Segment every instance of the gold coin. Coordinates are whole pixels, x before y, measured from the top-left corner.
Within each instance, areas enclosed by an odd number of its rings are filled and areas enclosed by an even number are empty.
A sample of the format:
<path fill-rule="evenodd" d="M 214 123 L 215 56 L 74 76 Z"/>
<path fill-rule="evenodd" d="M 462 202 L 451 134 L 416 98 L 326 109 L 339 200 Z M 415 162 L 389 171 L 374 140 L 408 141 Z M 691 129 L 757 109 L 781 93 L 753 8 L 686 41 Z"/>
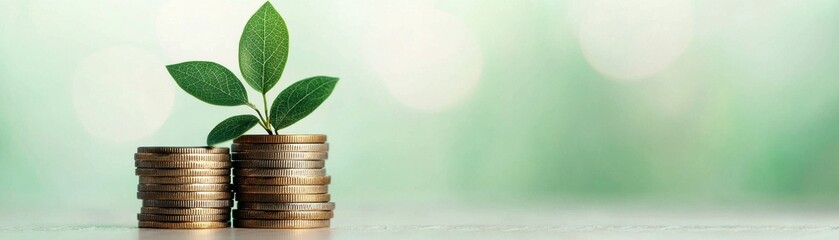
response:
<path fill-rule="evenodd" d="M 142 168 L 159 168 L 190 169 L 225 169 L 231 167 L 231 162 L 225 161 L 147 161 L 135 160 L 135 167 Z"/>
<path fill-rule="evenodd" d="M 237 202 L 237 208 L 240 209 L 256 210 L 271 211 L 331 211 L 335 209 L 335 202 L 319 203 L 266 203 L 244 202 Z"/>
<path fill-rule="evenodd" d="M 237 143 L 233 143 L 232 148 L 233 152 L 325 152 L 329 150 L 329 147 L 327 143 L 319 144 L 253 144 Z"/>
<path fill-rule="evenodd" d="M 152 161 L 230 161 L 230 154 L 165 154 L 143 153 L 135 153 L 135 160 Z"/>
<path fill-rule="evenodd" d="M 277 177 L 300 176 L 325 176 L 326 174 L 325 169 L 274 169 L 252 168 L 246 168 L 238 169 L 233 169 L 234 175 L 238 176 L 253 177 Z"/>
<path fill-rule="evenodd" d="M 234 143 L 247 143 L 270 144 L 298 143 L 325 143 L 327 139 L 327 135 L 313 134 L 295 134 L 293 135 L 244 135 L 234 140 Z"/>
<path fill-rule="evenodd" d="M 240 168 L 263 168 L 286 169 L 319 169 L 325 167 L 325 161 L 321 160 L 237 160 L 232 162 L 233 167 Z"/>
<path fill-rule="evenodd" d="M 233 159 L 240 160 L 325 160 L 329 157 L 327 152 L 244 152 L 242 153 L 233 153 Z"/>
<path fill-rule="evenodd" d="M 233 198 L 233 194 L 229 192 L 137 192 L 137 199 L 160 200 L 224 200 Z"/>
<path fill-rule="evenodd" d="M 221 147 L 217 148 L 211 147 L 168 147 L 157 146 L 153 147 L 139 147 L 137 150 L 138 153 L 144 153 L 167 154 L 229 154 L 230 149 Z"/>
<path fill-rule="evenodd" d="M 235 195 L 235 199 L 242 202 L 271 202 L 294 203 L 324 202 L 330 202 L 330 194 L 262 194 L 242 193 L 238 193 Z"/>
<path fill-rule="evenodd" d="M 230 214 L 230 208 L 172 208 L 150 207 L 141 207 L 140 213 L 147 214 L 170 215 L 218 215 L 220 214 L 225 215 Z"/>
<path fill-rule="evenodd" d="M 230 183 L 230 176 L 199 176 L 177 177 L 156 177 L 140 176 L 138 181 L 142 184 L 211 184 L 226 183 Z"/>
<path fill-rule="evenodd" d="M 230 184 L 138 184 L 138 191 L 151 192 L 230 192 L 231 188 Z"/>
<path fill-rule="evenodd" d="M 237 219 L 260 219 L 283 220 L 293 220 L 297 219 L 304 220 L 322 220 L 329 219 L 333 218 L 333 211 L 270 211 L 248 210 L 238 209 L 233 211 L 233 217 Z"/>
<path fill-rule="evenodd" d="M 232 206 L 233 202 L 232 200 L 187 200 L 183 201 L 175 200 L 142 200 L 142 207 L 153 207 L 176 208 L 228 208 Z"/>
<path fill-rule="evenodd" d="M 233 190 L 237 193 L 255 193 L 278 194 L 308 194 L 327 193 L 329 188 L 325 185 L 287 185 L 283 186 L 269 185 L 236 185 Z"/>
<path fill-rule="evenodd" d="M 134 173 L 139 176 L 230 176 L 230 169 L 164 169 L 142 168 L 137 168 Z"/>
<path fill-rule="evenodd" d="M 137 220 L 142 221 L 172 222 L 226 222 L 230 221 L 230 215 L 226 214 L 210 215 L 167 215 L 145 214 L 137 214 Z"/>
<path fill-rule="evenodd" d="M 237 176 L 233 178 L 234 184 L 247 185 L 325 185 L 331 183 L 331 176 L 313 176 L 305 177 L 301 176 L 287 177 L 241 177 Z"/>
<path fill-rule="evenodd" d="M 221 228 L 226 228 L 230 227 L 230 222 L 167 222 L 145 221 L 139 221 L 138 227 L 143 228 L 153 228 L 176 229 L 198 229 Z"/>
<path fill-rule="evenodd" d="M 279 229 L 295 229 L 318 228 L 325 228 L 330 226 L 330 220 L 257 220 L 235 219 L 233 222 L 233 226 L 239 228 L 256 228 Z"/>

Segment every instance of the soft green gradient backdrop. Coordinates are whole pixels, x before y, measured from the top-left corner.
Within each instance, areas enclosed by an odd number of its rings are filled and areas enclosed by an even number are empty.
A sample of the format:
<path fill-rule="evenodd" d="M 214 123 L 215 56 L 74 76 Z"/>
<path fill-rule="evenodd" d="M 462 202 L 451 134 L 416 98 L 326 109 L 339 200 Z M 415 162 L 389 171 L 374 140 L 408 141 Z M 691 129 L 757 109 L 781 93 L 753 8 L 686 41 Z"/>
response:
<path fill-rule="evenodd" d="M 284 76 L 271 96 L 292 82 L 313 75 L 341 76 L 337 89 L 319 110 L 284 132 L 328 134 L 332 149 L 327 171 L 335 178 L 330 190 L 337 202 L 450 201 L 551 201 L 555 199 L 726 202 L 839 199 L 839 51 L 839 1 L 690 1 L 688 18 L 689 40 L 673 60 L 651 75 L 631 80 L 612 77 L 594 68 L 578 36 L 585 1 L 374 1 L 272 1 L 287 21 L 291 37 L 291 52 Z M 139 145 L 200 145 L 214 124 L 231 115 L 250 112 L 244 107 L 229 108 L 206 105 L 178 89 L 167 75 L 142 69 L 164 69 L 163 65 L 190 60 L 216 60 L 240 75 L 236 63 L 238 37 L 248 17 L 262 1 L 118 1 L 0 0 L 0 153 L 0 210 L 61 207 L 137 210 L 132 154 Z M 399 47 L 406 31 L 418 39 L 443 39 L 442 45 L 415 43 L 406 47 L 406 55 L 382 63 L 378 46 Z M 133 54 L 119 55 L 126 48 L 148 55 L 150 59 L 129 67 Z M 410 24 L 432 21 L 444 30 L 411 31 Z M 630 64 L 657 58 L 649 51 L 629 60 Z M 161 101 L 171 103 L 171 113 L 147 105 Z M 89 75 L 110 82 L 90 89 Z M 410 97 L 417 79 L 430 81 Z M 382 14 L 403 9 L 416 9 L 416 14 Z M 617 36 L 605 46 L 620 45 L 626 36 Z M 192 18 L 199 24 L 179 25 L 174 21 Z M 414 83 L 387 76 L 413 76 Z M 115 48 L 116 54 L 88 57 Z M 101 128 L 84 125 L 101 118 Z M 147 80 L 155 88 L 135 89 Z M 422 88 L 443 84 L 441 91 Z M 444 47 L 450 38 L 459 47 Z M 461 88 L 446 88 L 445 84 L 462 84 Z M 425 12 L 441 15 L 422 19 Z M 665 34 L 662 49 L 670 48 Z M 658 11 L 684 17 L 681 12 Z"/>

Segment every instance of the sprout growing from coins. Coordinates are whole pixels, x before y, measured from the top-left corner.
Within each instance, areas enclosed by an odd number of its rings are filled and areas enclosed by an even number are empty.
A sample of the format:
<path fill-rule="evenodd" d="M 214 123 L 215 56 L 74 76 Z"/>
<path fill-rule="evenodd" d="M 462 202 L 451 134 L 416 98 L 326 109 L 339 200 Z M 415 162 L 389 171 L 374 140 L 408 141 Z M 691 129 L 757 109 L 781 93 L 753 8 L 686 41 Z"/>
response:
<path fill-rule="evenodd" d="M 289 46 L 289 34 L 284 20 L 269 2 L 265 2 L 251 17 L 244 28 L 239 44 L 239 66 L 244 80 L 254 89 L 262 95 L 264 115 L 256 105 L 250 102 L 244 86 L 234 73 L 218 63 L 203 61 L 191 61 L 166 66 L 169 73 L 180 87 L 192 96 L 210 104 L 224 106 L 246 106 L 257 112 L 256 116 L 250 114 L 234 116 L 223 121 L 213 128 L 207 138 L 207 144 L 212 145 L 236 138 L 258 124 L 270 135 L 278 134 L 280 129 L 290 126 L 313 112 L 331 93 L 339 78 L 321 76 L 311 77 L 294 83 L 280 93 L 275 99 L 269 109 L 266 94 L 279 81 L 287 61 Z"/>

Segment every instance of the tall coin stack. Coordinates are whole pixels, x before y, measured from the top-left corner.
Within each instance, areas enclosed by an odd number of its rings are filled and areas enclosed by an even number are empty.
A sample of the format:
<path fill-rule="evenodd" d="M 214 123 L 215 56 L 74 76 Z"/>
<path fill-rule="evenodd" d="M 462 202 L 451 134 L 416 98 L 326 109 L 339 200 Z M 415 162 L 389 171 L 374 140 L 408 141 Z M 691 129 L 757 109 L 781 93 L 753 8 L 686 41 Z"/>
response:
<path fill-rule="evenodd" d="M 237 209 L 233 210 L 233 227 L 250 228 L 274 228 L 281 229 L 322 228 L 329 227 L 335 205 L 331 202 L 328 187 L 332 177 L 327 176 L 324 168 L 328 153 L 328 146 L 325 135 L 244 135 L 235 140 L 232 146 L 233 154 L 234 193 L 236 193 Z"/>
<path fill-rule="evenodd" d="M 139 181 L 137 197 L 142 200 L 142 207 L 137 217 L 140 228 L 162 228 L 185 229 L 220 228 L 230 227 L 230 213 L 233 202 L 230 181 L 230 172 L 231 162 L 228 148 L 182 147 L 140 147 L 135 155 L 135 174 L 139 176 Z"/>

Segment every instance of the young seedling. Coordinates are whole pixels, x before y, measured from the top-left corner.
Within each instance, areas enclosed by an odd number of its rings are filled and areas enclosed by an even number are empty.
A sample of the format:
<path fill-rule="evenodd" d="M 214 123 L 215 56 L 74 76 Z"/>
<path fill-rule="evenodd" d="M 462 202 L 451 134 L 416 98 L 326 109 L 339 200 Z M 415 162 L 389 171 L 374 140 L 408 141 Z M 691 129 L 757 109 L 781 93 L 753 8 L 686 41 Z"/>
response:
<path fill-rule="evenodd" d="M 279 81 L 287 61 L 289 46 L 289 37 L 287 28 L 283 19 L 270 3 L 266 2 L 253 15 L 246 24 L 239 42 L 239 65 L 244 80 L 254 89 L 261 94 L 264 114 L 249 100 L 244 86 L 234 73 L 218 63 L 203 61 L 191 61 L 166 66 L 170 74 L 181 88 L 191 95 L 210 104 L 224 106 L 246 106 L 256 111 L 257 115 L 240 115 L 231 117 L 223 121 L 213 128 L 207 138 L 207 145 L 213 145 L 233 139 L 243 134 L 258 124 L 270 135 L 278 134 L 280 130 L 293 124 L 310 114 L 330 95 L 339 79 L 334 77 L 318 76 L 298 81 L 282 91 L 275 99 L 269 109 L 266 94 Z"/>

